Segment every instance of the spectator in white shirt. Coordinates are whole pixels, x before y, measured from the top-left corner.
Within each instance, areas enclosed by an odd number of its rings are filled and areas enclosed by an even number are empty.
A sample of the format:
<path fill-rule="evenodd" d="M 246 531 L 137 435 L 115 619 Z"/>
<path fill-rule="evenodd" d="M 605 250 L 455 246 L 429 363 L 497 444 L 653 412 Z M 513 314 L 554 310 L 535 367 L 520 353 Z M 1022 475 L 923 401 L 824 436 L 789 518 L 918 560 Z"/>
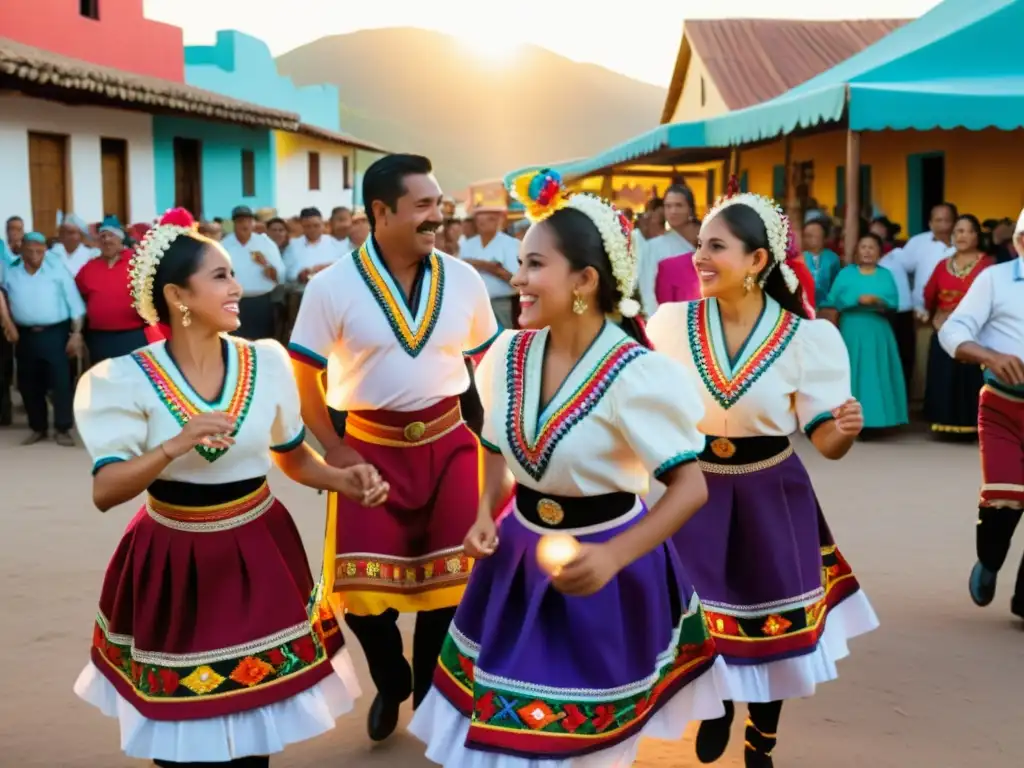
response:
<path fill-rule="evenodd" d="M 284 262 L 277 246 L 268 235 L 255 233 L 255 215 L 248 206 L 237 206 L 232 212 L 234 231 L 223 239 L 222 245 L 231 257 L 236 279 L 242 287 L 243 295 L 240 304 L 238 336 L 253 340 L 274 337 L 275 314 L 271 294 L 274 289 L 284 277 L 285 269 Z"/>
<path fill-rule="evenodd" d="M 292 240 L 283 257 L 289 282 L 297 282 L 303 285 L 315 274 L 336 262 L 345 253 L 337 240 L 325 233 L 325 227 L 321 212 L 316 207 L 304 208 L 300 213 L 300 220 L 304 236 Z"/>
<path fill-rule="evenodd" d="M 332 209 L 330 223 L 330 228 L 331 236 L 340 243 L 342 252 L 347 253 L 355 249 L 349 237 L 353 221 L 352 211 L 348 208 L 344 206 L 339 206 Z"/>
<path fill-rule="evenodd" d="M 909 278 L 901 260 L 902 249 L 893 249 L 880 260 L 879 265 L 891 273 L 897 288 L 898 298 L 898 306 L 896 311 L 890 314 L 890 321 L 896 341 L 909 399 L 912 376 L 914 371 L 916 348 L 916 325 L 912 294 Z"/>
<path fill-rule="evenodd" d="M 1024 214 L 1022 210 L 1014 232 L 1013 243 L 1018 255 L 1016 259 L 989 267 L 979 274 L 960 303 L 939 330 L 939 341 L 946 352 L 959 361 L 983 365 L 986 384 L 981 394 L 978 421 L 982 466 L 981 497 L 976 535 L 977 562 L 972 571 L 969 583 L 970 595 L 978 606 L 988 605 L 994 599 L 997 574 L 1005 561 L 1014 531 L 1024 511 Z M 1018 571 L 1011 612 L 1024 619 L 1024 564 L 1023 560 Z"/>
<path fill-rule="evenodd" d="M 933 329 L 928 322 L 928 315 L 924 307 L 924 289 L 936 266 L 955 251 L 951 243 L 953 226 L 958 216 L 957 206 L 948 202 L 943 202 L 933 207 L 929 222 L 929 231 L 911 237 L 895 257 L 890 259 L 890 263 L 897 262 L 912 281 L 912 299 L 913 309 L 917 317 L 917 326 L 915 342 L 915 359 L 912 391 L 916 400 L 923 396 L 926 376 L 928 352 Z"/>
<path fill-rule="evenodd" d="M 683 184 L 673 184 L 668 189 L 664 198 L 664 219 L 669 229 L 659 236 L 645 243 L 639 260 L 638 279 L 641 304 L 645 315 L 650 318 L 656 310 L 658 305 L 655 293 L 658 267 L 663 260 L 693 252 L 695 246 L 685 237 L 694 216 L 694 203 L 692 191 Z"/>
<path fill-rule="evenodd" d="M 59 241 L 49 250 L 47 256 L 60 261 L 70 272 L 74 278 L 85 264 L 100 253 L 99 249 L 91 247 L 84 243 L 84 234 L 87 227 L 84 221 L 74 214 L 67 214 L 61 223 L 58 232 Z"/>
<path fill-rule="evenodd" d="M 352 250 L 360 248 L 366 241 L 369 235 L 370 231 L 368 219 L 364 209 L 360 207 L 353 211 L 351 225 L 348 235 L 348 239 Z"/>
<path fill-rule="evenodd" d="M 520 242 L 499 230 L 506 211 L 496 208 L 482 207 L 474 210 L 473 220 L 477 234 L 462 243 L 460 257 L 480 272 L 489 293 L 493 310 L 498 321 L 505 328 L 515 328 L 515 290 L 509 282 L 518 270 L 518 262 Z"/>

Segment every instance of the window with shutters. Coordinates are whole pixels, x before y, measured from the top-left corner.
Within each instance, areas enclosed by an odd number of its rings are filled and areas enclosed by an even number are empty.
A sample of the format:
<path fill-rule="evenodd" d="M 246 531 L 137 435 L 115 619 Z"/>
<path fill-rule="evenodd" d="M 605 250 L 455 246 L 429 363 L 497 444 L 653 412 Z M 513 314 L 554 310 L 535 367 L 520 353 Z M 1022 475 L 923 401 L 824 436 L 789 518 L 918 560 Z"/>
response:
<path fill-rule="evenodd" d="M 242 197 L 256 197 L 256 192 L 255 155 L 253 151 L 249 150 L 241 150 L 241 157 L 242 185 Z"/>
<path fill-rule="evenodd" d="M 308 152 L 308 187 L 310 191 L 319 191 L 321 188 L 320 169 L 320 154 L 317 152 Z"/>

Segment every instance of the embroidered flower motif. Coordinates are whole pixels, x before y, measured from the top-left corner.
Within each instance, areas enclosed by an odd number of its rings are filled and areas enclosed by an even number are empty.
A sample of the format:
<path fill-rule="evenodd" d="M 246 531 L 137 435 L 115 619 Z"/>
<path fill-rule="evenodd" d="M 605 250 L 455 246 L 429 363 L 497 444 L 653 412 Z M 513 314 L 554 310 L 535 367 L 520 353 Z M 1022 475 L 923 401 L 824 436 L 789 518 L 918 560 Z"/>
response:
<path fill-rule="evenodd" d="M 381 564 L 375 561 L 371 561 L 366 564 L 366 576 L 371 578 L 375 578 L 380 576 L 381 570 Z"/>
<path fill-rule="evenodd" d="M 158 675 L 160 682 L 163 695 L 172 695 L 179 686 L 179 675 L 171 669 L 164 668 L 159 670 Z"/>
<path fill-rule="evenodd" d="M 187 676 L 180 680 L 180 684 L 187 688 L 197 695 L 203 695 L 212 692 L 224 682 L 225 678 L 217 673 L 207 665 L 202 665 L 194 670 Z"/>
<path fill-rule="evenodd" d="M 269 664 L 252 656 L 242 659 L 230 674 L 230 679 L 242 685 L 250 687 L 259 683 L 274 672 L 274 668 Z"/>
<path fill-rule="evenodd" d="M 494 717 L 498 710 L 494 702 L 495 695 L 494 691 L 488 691 L 474 703 L 477 715 L 477 719 L 481 722 L 488 722 Z"/>
<path fill-rule="evenodd" d="M 462 569 L 461 559 L 457 557 L 450 557 L 445 562 L 446 571 L 450 574 L 454 574 L 459 573 Z"/>
<path fill-rule="evenodd" d="M 423 566 L 424 570 L 424 579 L 428 580 L 434 577 L 434 568 L 435 567 L 433 562 L 428 562 Z"/>
<path fill-rule="evenodd" d="M 563 709 L 564 718 L 561 721 L 561 725 L 564 730 L 570 733 L 575 733 L 588 719 L 580 710 L 576 704 L 564 704 Z"/>
<path fill-rule="evenodd" d="M 643 696 L 635 702 L 635 712 L 638 719 L 642 717 L 650 707 L 651 700 L 649 696 Z"/>
<path fill-rule="evenodd" d="M 769 636 L 775 637 L 785 633 L 792 625 L 792 622 L 777 614 L 772 614 L 767 618 L 762 626 L 763 632 Z"/>
<path fill-rule="evenodd" d="M 413 583 L 417 582 L 417 572 L 415 567 L 411 567 L 406 570 L 406 582 Z"/>
<path fill-rule="evenodd" d="M 311 664 L 317 658 L 317 650 L 312 637 L 307 635 L 299 638 L 291 643 L 291 649 L 299 659 L 307 664 Z"/>
<path fill-rule="evenodd" d="M 131 663 L 131 678 L 135 686 L 138 687 L 142 679 L 143 670 L 143 666 L 134 660 Z"/>
<path fill-rule="evenodd" d="M 458 656 L 458 662 L 461 670 L 470 684 L 474 683 L 475 675 L 475 666 L 473 661 L 461 653 Z"/>
<path fill-rule="evenodd" d="M 616 710 L 614 706 L 610 704 L 600 704 L 595 707 L 595 715 L 592 719 L 592 723 L 595 729 L 600 732 L 606 729 L 614 723 L 616 718 Z"/>
<path fill-rule="evenodd" d="M 545 703 L 539 700 L 533 702 L 516 710 L 526 724 L 531 728 L 535 730 L 540 730 L 561 719 L 561 716 L 553 712 L 551 708 Z"/>
<path fill-rule="evenodd" d="M 268 651 L 264 654 L 268 663 L 276 668 L 285 664 L 287 659 L 281 650 L 277 648 L 275 648 Z"/>
<path fill-rule="evenodd" d="M 110 644 L 105 647 L 105 652 L 108 659 L 113 666 L 120 668 L 123 663 L 121 648 L 114 644 Z"/>
<path fill-rule="evenodd" d="M 346 576 L 350 577 L 355 577 L 357 573 L 357 567 L 354 562 L 348 561 L 344 567 Z"/>

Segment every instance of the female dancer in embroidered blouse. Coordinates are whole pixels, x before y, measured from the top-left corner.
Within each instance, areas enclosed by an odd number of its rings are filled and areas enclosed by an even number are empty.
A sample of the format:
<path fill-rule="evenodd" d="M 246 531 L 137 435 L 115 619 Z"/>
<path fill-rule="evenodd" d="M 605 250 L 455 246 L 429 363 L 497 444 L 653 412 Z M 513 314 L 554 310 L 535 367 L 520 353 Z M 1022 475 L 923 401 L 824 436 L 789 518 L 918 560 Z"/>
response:
<path fill-rule="evenodd" d="M 827 320 L 807 320 L 799 284 L 784 262 L 789 222 L 773 202 L 745 193 L 723 201 L 705 218 L 695 259 L 705 300 L 661 307 L 648 329 L 656 348 L 681 362 L 701 379 L 705 414 L 699 425 L 709 444 L 699 458 L 709 487 L 709 502 L 673 538 L 683 560 L 692 570 L 695 587 L 707 607 L 712 634 L 725 663 L 720 685 L 730 701 L 725 718 L 703 722 L 697 736 L 697 755 L 702 762 L 715 762 L 727 747 L 734 701 L 748 702 L 745 758 L 747 767 L 769 767 L 783 699 L 812 695 L 817 683 L 836 677 L 835 662 L 847 654 L 846 639 L 874 628 L 878 622 L 846 562 L 835 547 L 806 472 L 787 437 L 801 426 L 822 455 L 837 460 L 848 452 L 862 426 L 861 406 L 850 397 L 849 365 L 843 339 Z"/>
<path fill-rule="evenodd" d="M 427 743 L 427 757 L 450 768 L 515 768 L 519 766 L 623 766 L 633 764 L 640 735 L 679 739 L 690 719 L 721 715 L 723 707 L 713 680 L 714 649 L 698 601 L 667 539 L 705 500 L 704 479 L 693 461 L 704 441 L 695 426 L 701 414 L 699 399 L 680 366 L 645 347 L 630 296 L 635 278 L 628 224 L 611 206 L 588 194 L 563 198 L 556 174 L 543 172 L 528 195 L 529 177 L 516 186 L 534 224 L 523 241 L 521 266 L 513 281 L 522 299 L 521 323 L 534 330 L 503 333 L 478 367 L 478 384 L 486 415 L 481 441 L 486 449 L 484 491 L 477 522 L 466 538 L 466 551 L 479 558 L 441 654 L 434 687 L 415 716 L 410 729 Z M 541 536 L 554 531 L 572 535 L 582 542 L 575 557 L 551 578 L 539 566 Z M 508 462 L 518 486 L 511 510 L 496 528 L 491 512 L 502 500 Z M 669 489 L 650 512 L 640 501 L 652 471 Z M 624 314 L 621 326 L 607 317 Z"/>
<path fill-rule="evenodd" d="M 133 519 L 107 569 L 93 638 L 92 659 L 75 684 L 76 694 L 120 721 L 122 749 L 130 756 L 153 759 L 158 765 L 231 763 L 256 768 L 269 764 L 268 754 L 332 728 L 336 717 L 350 709 L 359 689 L 331 610 L 321 607 L 299 535 L 286 509 L 271 496 L 265 480 L 272 453 L 280 469 L 300 484 L 347 494 L 370 506 L 382 502 L 389 490 L 366 465 L 343 470 L 328 467 L 305 445 L 298 395 L 286 352 L 274 341 L 252 343 L 221 335 L 237 328 L 240 285 L 234 280 L 229 257 L 218 244 L 196 234 L 189 214 L 174 210 L 146 237 L 132 261 L 133 298 L 140 315 L 152 325 L 159 321 L 172 326 L 172 338 L 91 368 L 78 386 L 75 405 L 77 425 L 94 462 L 93 501 L 103 512 L 148 490 L 148 501 Z"/>

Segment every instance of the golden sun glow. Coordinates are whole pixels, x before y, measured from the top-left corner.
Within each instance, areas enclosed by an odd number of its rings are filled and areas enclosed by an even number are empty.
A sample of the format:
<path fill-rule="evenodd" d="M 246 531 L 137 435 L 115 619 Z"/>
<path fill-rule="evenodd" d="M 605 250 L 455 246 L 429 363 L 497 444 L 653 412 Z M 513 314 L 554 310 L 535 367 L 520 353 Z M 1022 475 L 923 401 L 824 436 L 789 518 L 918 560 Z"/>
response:
<path fill-rule="evenodd" d="M 473 27 L 458 30 L 455 34 L 463 45 L 481 59 L 496 62 L 504 62 L 515 58 L 524 41 L 512 30 L 502 30 L 499 24 L 486 29 Z"/>

